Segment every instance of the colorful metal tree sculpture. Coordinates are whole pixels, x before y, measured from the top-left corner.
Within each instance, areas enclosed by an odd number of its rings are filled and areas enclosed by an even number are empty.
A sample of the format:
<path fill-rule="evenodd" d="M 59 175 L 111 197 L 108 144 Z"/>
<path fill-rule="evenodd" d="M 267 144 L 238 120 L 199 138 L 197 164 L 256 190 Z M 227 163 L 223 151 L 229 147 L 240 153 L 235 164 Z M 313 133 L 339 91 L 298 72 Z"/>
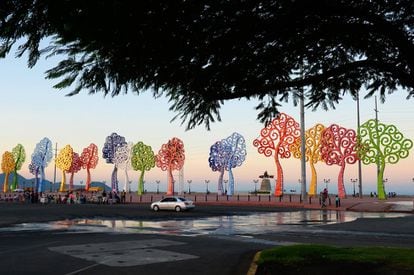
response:
<path fill-rule="evenodd" d="M 5 192 L 5 193 L 9 191 L 9 187 L 8 182 L 9 176 L 12 171 L 14 171 L 15 167 L 15 161 L 12 153 L 8 151 L 7 151 L 2 155 L 2 159 L 1 168 L 4 174 L 5 174 L 3 186 L 3 192 Z"/>
<path fill-rule="evenodd" d="M 119 146 L 126 144 L 125 137 L 121 136 L 116 133 L 112 133 L 111 135 L 107 137 L 104 146 L 102 150 L 103 154 L 103 158 L 107 160 L 105 161 L 108 163 L 114 164 L 114 158 L 116 150 Z M 117 166 L 115 163 L 111 178 L 111 187 L 113 191 L 119 191 L 118 187 L 117 172 Z"/>
<path fill-rule="evenodd" d="M 98 147 L 93 143 L 91 143 L 88 147 L 84 148 L 82 152 L 80 157 L 83 169 L 86 169 L 87 173 L 87 178 L 85 186 L 85 191 L 89 191 L 90 186 L 91 182 L 91 176 L 90 169 L 95 169 L 98 163 Z"/>
<path fill-rule="evenodd" d="M 317 195 L 317 173 L 315 168 L 315 164 L 322 159 L 320 152 L 322 136 L 322 133 L 325 128 L 325 126 L 321 124 L 316 124 L 315 126 L 309 129 L 305 133 L 305 142 L 306 146 L 305 153 L 305 160 L 309 163 L 311 170 L 312 175 L 311 176 L 311 180 L 308 194 L 311 196 Z M 295 141 L 289 148 L 293 155 L 293 157 L 300 159 L 301 157 L 301 139 L 299 136 Z"/>
<path fill-rule="evenodd" d="M 69 191 L 73 191 L 74 189 L 74 183 L 73 185 L 74 178 L 74 174 L 80 171 L 82 167 L 82 161 L 78 153 L 74 152 L 73 152 L 71 165 L 67 172 L 70 173 L 69 190 Z"/>
<path fill-rule="evenodd" d="M 284 113 L 280 113 L 271 123 L 261 130 L 261 137 L 253 141 L 253 145 L 258 148 L 258 152 L 265 155 L 266 157 L 274 156 L 277 172 L 277 176 L 274 196 L 283 196 L 283 170 L 279 158 L 289 158 L 291 154 L 289 147 L 300 135 L 300 128 L 298 123 L 290 116 Z"/>
<path fill-rule="evenodd" d="M 66 190 L 66 174 L 65 174 L 70 168 L 72 164 L 73 153 L 73 149 L 70 145 L 66 145 L 65 147 L 60 150 L 58 155 L 55 161 L 58 168 L 61 169 L 62 173 L 62 177 L 61 184 L 59 190 L 59 192 L 65 192 Z"/>
<path fill-rule="evenodd" d="M 227 166 L 225 168 L 229 173 L 229 181 L 228 190 L 227 194 L 231 196 L 234 194 L 234 177 L 231 169 L 236 167 L 241 166 L 245 159 L 247 153 L 246 150 L 246 144 L 243 136 L 236 132 L 227 138 L 222 140 L 223 146 L 230 149 L 227 162 Z"/>
<path fill-rule="evenodd" d="M 31 163 L 29 165 L 29 172 L 35 176 L 35 190 L 38 190 L 39 186 L 39 175 L 40 167 L 39 167 L 37 162 L 40 158 L 40 156 L 38 153 L 34 152 L 32 155 Z"/>
<path fill-rule="evenodd" d="M 167 195 L 174 195 L 174 184 L 173 173 L 172 175 L 173 170 L 180 170 L 184 164 L 185 156 L 184 145 L 182 141 L 178 138 L 174 137 L 165 144 L 164 143 L 156 156 L 156 166 L 160 168 L 164 171 L 167 171 L 168 175 L 168 180 Z"/>
<path fill-rule="evenodd" d="M 322 135 L 321 154 L 322 158 L 327 165 L 338 165 L 341 167 L 338 176 L 338 196 L 341 198 L 346 198 L 346 193 L 343 178 L 346 164 L 354 164 L 358 160 L 357 151 L 357 138 L 355 130 L 342 127 L 335 124 L 332 124 L 327 128 L 323 131 Z"/>
<path fill-rule="evenodd" d="M 133 169 L 137 171 L 141 171 L 138 183 L 138 188 L 137 192 L 140 196 L 144 191 L 144 175 L 145 171 L 148 171 L 155 167 L 155 156 L 151 146 L 146 145 L 141 141 L 137 143 L 132 147 L 132 157 L 131 161 Z"/>
<path fill-rule="evenodd" d="M 115 153 L 114 160 L 115 165 L 120 169 L 124 169 L 125 175 L 125 181 L 123 190 L 124 190 L 129 192 L 128 186 L 129 186 L 128 182 L 129 182 L 128 170 L 132 170 L 131 161 L 133 143 L 131 142 L 127 142 L 129 143 L 121 145 L 117 148 Z"/>
<path fill-rule="evenodd" d="M 45 169 L 51 160 L 53 156 L 53 152 L 52 143 L 47 137 L 45 137 L 38 143 L 37 144 L 34 151 L 32 155 L 32 168 L 35 172 L 37 167 L 41 177 L 40 182 L 38 181 L 38 177 L 35 173 L 36 180 L 36 188 L 37 192 L 42 192 L 44 191 Z"/>
<path fill-rule="evenodd" d="M 231 151 L 231 147 L 229 146 L 225 146 L 225 145 L 222 141 L 218 141 L 210 147 L 210 156 L 208 160 L 209 161 L 209 165 L 213 171 L 219 171 L 220 173 L 218 181 L 218 195 L 222 195 L 223 193 L 223 178 L 226 167 L 228 167 L 228 160 L 230 159 Z M 227 189 L 225 191 L 227 194 Z"/>
<path fill-rule="evenodd" d="M 379 199 L 385 199 L 386 195 L 384 183 L 383 179 L 386 163 L 395 164 L 402 158 L 407 158 L 409 154 L 409 150 L 413 148 L 413 143 L 411 140 L 404 138 L 403 134 L 393 125 L 386 125 L 381 123 L 374 119 L 370 119 L 359 127 L 361 147 L 358 153 L 363 163 L 367 165 L 373 163 L 375 163 L 379 165 L 377 180 L 377 193 Z"/>
<path fill-rule="evenodd" d="M 18 144 L 12 149 L 12 153 L 15 161 L 14 174 L 13 181 L 11 186 L 11 190 L 13 190 L 17 189 L 18 181 L 18 175 L 17 171 L 21 169 L 24 162 L 26 158 L 26 154 L 23 145 L 19 144 Z"/>

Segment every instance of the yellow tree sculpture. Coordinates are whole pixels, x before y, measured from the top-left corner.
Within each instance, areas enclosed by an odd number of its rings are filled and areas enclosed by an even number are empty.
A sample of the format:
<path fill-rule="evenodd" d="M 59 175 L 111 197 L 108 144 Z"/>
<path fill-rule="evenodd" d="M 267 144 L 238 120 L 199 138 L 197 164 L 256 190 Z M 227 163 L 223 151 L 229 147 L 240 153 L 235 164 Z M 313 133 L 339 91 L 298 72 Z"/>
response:
<path fill-rule="evenodd" d="M 5 192 L 5 193 L 9 191 L 8 185 L 8 181 L 9 175 L 15 168 L 15 163 L 14 158 L 12 153 L 8 151 L 6 151 L 2 156 L 1 168 L 3 172 L 4 173 L 5 173 L 3 188 L 3 192 Z"/>
<path fill-rule="evenodd" d="M 66 172 L 71 168 L 73 155 L 73 150 L 71 146 L 70 145 L 66 145 L 63 149 L 61 149 L 56 159 L 56 165 L 62 172 L 62 178 L 60 187 L 59 192 L 65 192 L 66 190 Z"/>
<path fill-rule="evenodd" d="M 325 127 L 324 125 L 318 123 L 313 127 L 308 129 L 305 133 L 305 142 L 306 146 L 305 153 L 305 160 L 309 163 L 311 170 L 312 175 L 311 176 L 311 180 L 308 194 L 311 196 L 317 195 L 317 173 L 315 168 L 315 164 L 319 161 L 323 160 L 320 152 L 322 136 L 322 132 L 324 131 Z M 301 148 L 300 150 L 301 140 L 299 136 L 295 141 L 290 147 L 290 151 L 291 151 L 294 157 L 300 159 L 301 157 Z"/>

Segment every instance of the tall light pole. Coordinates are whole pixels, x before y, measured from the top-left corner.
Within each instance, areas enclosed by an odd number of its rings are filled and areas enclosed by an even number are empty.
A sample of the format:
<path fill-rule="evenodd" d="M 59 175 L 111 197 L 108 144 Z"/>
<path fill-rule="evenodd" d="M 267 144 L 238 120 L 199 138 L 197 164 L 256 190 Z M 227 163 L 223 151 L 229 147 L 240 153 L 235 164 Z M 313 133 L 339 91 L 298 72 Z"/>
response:
<path fill-rule="evenodd" d="M 128 182 L 128 188 L 127 193 L 129 194 L 130 193 L 132 181 L 130 179 Z"/>
<path fill-rule="evenodd" d="M 358 179 L 353 179 L 351 178 L 350 180 L 353 184 L 353 197 L 355 197 L 356 196 L 355 183 L 358 182 Z"/>
<path fill-rule="evenodd" d="M 359 197 L 361 198 L 363 197 L 362 193 L 362 162 L 360 158 L 358 158 L 358 173 L 359 181 L 358 185 L 359 193 Z M 358 142 L 360 142 L 360 114 L 359 95 L 359 91 L 356 96 L 357 108 L 357 128 Z"/>
<path fill-rule="evenodd" d="M 83 180 L 81 180 L 80 183 L 80 191 L 82 191 Z"/>
<path fill-rule="evenodd" d="M 157 186 L 157 194 L 159 194 L 159 188 L 160 180 L 156 180 Z"/>
<path fill-rule="evenodd" d="M 305 90 L 301 89 L 300 94 L 300 130 L 301 144 L 300 149 L 301 147 L 301 152 L 306 152 L 305 137 L 305 120 L 304 99 L 304 91 Z M 306 155 L 307 154 L 303 153 L 301 155 L 301 196 L 303 200 L 306 200 L 307 196 L 306 187 Z"/>
<path fill-rule="evenodd" d="M 211 181 L 206 179 L 205 181 L 206 185 L 206 194 L 209 194 L 209 192 L 208 183 Z"/>
<path fill-rule="evenodd" d="M 191 194 L 191 186 L 192 180 L 187 180 L 188 186 L 188 193 Z"/>
<path fill-rule="evenodd" d="M 55 150 L 54 148 L 55 154 L 54 170 L 54 178 L 53 183 L 52 192 L 54 191 L 56 182 L 56 167 L 57 151 L 57 141 L 55 144 Z"/>

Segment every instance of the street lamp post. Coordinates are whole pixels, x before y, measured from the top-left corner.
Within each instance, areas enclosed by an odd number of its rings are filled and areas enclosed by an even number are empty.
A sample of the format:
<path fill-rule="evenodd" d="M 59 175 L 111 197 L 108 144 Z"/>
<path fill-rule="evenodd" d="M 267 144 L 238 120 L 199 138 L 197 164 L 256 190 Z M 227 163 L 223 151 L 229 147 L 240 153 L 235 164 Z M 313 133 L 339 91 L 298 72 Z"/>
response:
<path fill-rule="evenodd" d="M 157 186 L 157 194 L 159 194 L 159 188 L 160 180 L 156 180 Z"/>
<path fill-rule="evenodd" d="M 80 191 L 82 191 L 83 180 L 81 180 L 80 183 Z"/>
<path fill-rule="evenodd" d="M 351 178 L 350 180 L 353 184 L 353 197 L 355 197 L 356 196 L 355 183 L 358 182 L 358 179 L 353 179 Z"/>
<path fill-rule="evenodd" d="M 191 186 L 192 180 L 187 180 L 188 186 L 188 193 L 191 194 Z"/>
<path fill-rule="evenodd" d="M 323 180 L 325 184 L 325 188 L 328 189 L 328 183 L 330 183 L 330 179 L 328 178 L 329 179 L 325 179 Z"/>
<path fill-rule="evenodd" d="M 205 181 L 206 185 L 206 194 L 209 194 L 209 192 L 208 183 L 211 181 L 206 179 Z"/>

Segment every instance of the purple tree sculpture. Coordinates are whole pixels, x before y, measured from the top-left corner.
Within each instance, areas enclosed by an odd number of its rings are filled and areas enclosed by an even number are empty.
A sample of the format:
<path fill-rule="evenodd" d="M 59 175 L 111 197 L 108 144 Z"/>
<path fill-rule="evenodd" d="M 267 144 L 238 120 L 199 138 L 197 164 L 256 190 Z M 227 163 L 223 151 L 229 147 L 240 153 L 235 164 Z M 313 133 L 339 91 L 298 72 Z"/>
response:
<path fill-rule="evenodd" d="M 44 192 L 45 169 L 49 163 L 52 159 L 53 155 L 52 148 L 52 143 L 49 138 L 45 137 L 37 144 L 34 151 L 32 155 L 32 159 L 31 163 L 29 167 L 30 172 L 35 175 L 36 183 L 36 188 L 37 192 Z M 38 180 L 38 174 L 40 171 L 40 183 Z"/>
<path fill-rule="evenodd" d="M 208 160 L 209 161 L 209 165 L 213 171 L 219 171 L 220 175 L 218 181 L 218 195 L 222 195 L 223 193 L 223 178 L 224 172 L 226 168 L 228 165 L 228 161 L 230 157 L 231 153 L 231 147 L 224 144 L 223 141 L 218 141 L 210 147 L 210 156 Z"/>
<path fill-rule="evenodd" d="M 116 133 L 112 133 L 111 135 L 107 137 L 104 146 L 102 150 L 103 154 L 103 158 L 105 159 L 107 163 L 114 164 L 115 153 L 118 147 L 122 146 L 126 144 L 125 138 L 121 136 Z M 114 190 L 118 191 L 117 170 L 117 166 L 115 163 L 111 178 L 111 186 L 112 190 Z"/>
<path fill-rule="evenodd" d="M 247 152 L 246 151 L 246 144 L 243 136 L 236 132 L 227 138 L 221 141 L 224 147 L 229 149 L 229 154 L 226 169 L 229 173 L 229 184 L 228 195 L 234 195 L 234 177 L 232 172 L 232 168 L 239 166 L 244 162 Z"/>

